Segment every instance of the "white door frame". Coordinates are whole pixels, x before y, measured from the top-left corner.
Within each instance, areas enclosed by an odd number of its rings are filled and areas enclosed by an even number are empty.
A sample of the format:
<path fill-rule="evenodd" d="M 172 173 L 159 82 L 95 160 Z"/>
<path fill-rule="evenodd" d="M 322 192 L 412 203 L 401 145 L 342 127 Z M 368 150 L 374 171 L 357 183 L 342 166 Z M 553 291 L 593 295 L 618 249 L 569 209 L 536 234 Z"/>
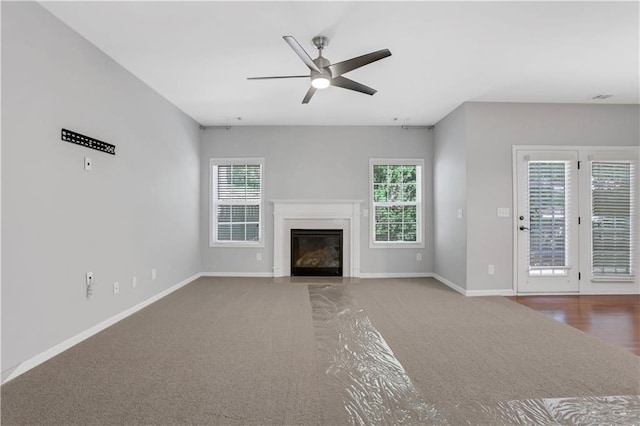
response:
<path fill-rule="evenodd" d="M 640 148 L 636 146 L 582 146 L 560 145 L 512 145 L 512 213 L 512 250 L 513 290 L 515 294 L 523 294 L 518 292 L 518 235 L 516 231 L 518 225 L 518 189 L 517 156 L 518 151 L 560 151 L 573 150 L 578 151 L 578 158 L 582 163 L 581 174 L 585 176 L 586 163 L 592 155 L 597 155 L 599 159 L 612 154 L 614 159 L 617 153 L 635 153 L 635 159 L 640 167 Z M 588 255 L 583 252 L 586 250 L 580 250 L 581 276 L 579 283 L 580 290 L 578 294 L 640 294 L 640 269 L 633 282 L 614 283 L 605 289 L 593 284 L 590 275 L 590 263 L 583 263 L 588 259 Z M 578 232 L 581 246 L 587 241 L 584 236 L 591 221 L 581 212 L 590 211 L 590 198 L 581 196 L 579 200 L 580 205 L 579 209 L 584 220 Z M 587 179 L 579 177 L 578 191 L 584 192 L 584 187 L 589 184 Z M 552 295 L 577 294 L 573 292 L 562 293 L 554 292 L 552 293 L 534 293 L 538 295 Z M 636 262 L 640 261 L 640 244 L 636 244 Z M 640 169 L 639 167 L 636 184 L 640 190 Z M 637 218 L 637 222 L 640 228 L 640 218 Z M 640 215 L 639 207 L 636 215 Z"/>

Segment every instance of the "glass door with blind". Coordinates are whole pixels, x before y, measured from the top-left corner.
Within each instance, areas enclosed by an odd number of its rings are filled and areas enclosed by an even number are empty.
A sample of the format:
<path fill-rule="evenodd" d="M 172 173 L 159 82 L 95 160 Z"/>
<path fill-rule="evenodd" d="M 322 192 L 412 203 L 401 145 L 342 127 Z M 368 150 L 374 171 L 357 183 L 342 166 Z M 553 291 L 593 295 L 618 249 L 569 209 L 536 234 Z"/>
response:
<path fill-rule="evenodd" d="M 587 147 L 565 148 L 541 147 L 537 149 L 530 147 L 514 147 L 515 203 L 514 231 L 516 292 L 520 294 L 551 293 L 608 294 L 639 294 L 640 290 L 638 271 L 640 258 L 638 251 L 640 240 L 640 201 L 638 167 L 640 149 L 633 147 Z"/>
<path fill-rule="evenodd" d="M 523 151 L 516 152 L 517 180 L 516 238 L 517 242 L 517 293 L 560 293 L 575 292 L 579 291 L 578 244 L 578 186 L 577 173 L 578 151 Z"/>
<path fill-rule="evenodd" d="M 638 277 L 638 239 L 640 233 L 638 227 L 638 148 L 623 150 L 584 150 L 580 152 L 581 168 L 581 214 L 585 219 L 580 230 L 580 238 L 584 249 L 581 250 L 581 293 L 640 293 Z"/>

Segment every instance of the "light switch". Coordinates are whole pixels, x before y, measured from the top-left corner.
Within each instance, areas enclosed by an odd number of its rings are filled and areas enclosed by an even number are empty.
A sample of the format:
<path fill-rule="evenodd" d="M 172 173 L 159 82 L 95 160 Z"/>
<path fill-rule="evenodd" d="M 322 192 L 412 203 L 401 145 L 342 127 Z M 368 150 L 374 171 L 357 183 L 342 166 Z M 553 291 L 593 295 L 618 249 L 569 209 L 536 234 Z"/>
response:
<path fill-rule="evenodd" d="M 510 215 L 510 209 L 508 208 L 497 208 L 497 216 L 500 217 L 509 217 Z"/>
<path fill-rule="evenodd" d="M 463 217 L 463 209 L 461 208 L 457 210 L 457 217 L 458 219 L 462 219 Z"/>
<path fill-rule="evenodd" d="M 88 171 L 91 171 L 92 169 L 92 161 L 90 157 L 84 157 L 84 169 Z"/>

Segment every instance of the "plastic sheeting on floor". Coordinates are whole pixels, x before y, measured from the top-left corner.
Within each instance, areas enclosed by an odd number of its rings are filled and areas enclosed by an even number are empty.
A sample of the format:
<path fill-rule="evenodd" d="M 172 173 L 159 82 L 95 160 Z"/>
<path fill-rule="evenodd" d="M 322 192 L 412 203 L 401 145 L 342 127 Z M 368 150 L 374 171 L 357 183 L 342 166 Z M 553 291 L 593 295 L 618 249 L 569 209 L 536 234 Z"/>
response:
<path fill-rule="evenodd" d="M 633 426 L 640 425 L 640 395 L 624 396 L 580 397 L 516 400 L 492 405 L 484 405 L 479 403 L 463 404 L 439 405 L 438 409 L 443 417 L 449 420 L 446 424 L 483 425 L 510 425 L 571 426 L 575 425 L 612 426 Z"/>
<path fill-rule="evenodd" d="M 414 386 L 406 373 L 383 338 L 360 308 L 356 306 L 350 293 L 345 286 L 323 285 L 309 285 L 309 290 L 319 363 L 330 380 L 329 388 L 341 397 L 343 405 L 352 424 L 447 424 L 434 408 L 424 402 L 418 389 Z"/>
<path fill-rule="evenodd" d="M 335 408 L 340 405 L 345 410 L 350 424 L 376 424 L 485 425 L 640 425 L 640 396 L 577 397 L 517 400 L 488 405 L 478 403 L 466 404 L 427 404 L 381 335 L 372 324 L 361 308 L 357 305 L 347 287 L 343 285 L 310 284 L 308 288 L 311 303 L 319 366 L 325 374 L 325 390 L 333 400 L 326 405 Z M 331 423 L 344 417 L 324 419 Z"/>

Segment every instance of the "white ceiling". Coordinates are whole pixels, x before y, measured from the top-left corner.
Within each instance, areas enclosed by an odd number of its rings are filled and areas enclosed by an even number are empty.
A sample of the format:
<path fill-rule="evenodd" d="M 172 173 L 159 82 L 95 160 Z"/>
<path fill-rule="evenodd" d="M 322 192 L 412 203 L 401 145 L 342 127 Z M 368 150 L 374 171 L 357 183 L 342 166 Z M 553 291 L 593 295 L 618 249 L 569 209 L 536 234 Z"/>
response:
<path fill-rule="evenodd" d="M 43 6 L 202 125 L 432 125 L 464 101 L 603 103 L 639 103 L 639 2 L 565 2 L 561 3 L 523 2 L 145 2 L 43 2 Z M 316 34 L 330 37 L 330 44 L 323 54 L 334 63 L 388 47 L 393 56 L 350 72 L 345 76 L 379 90 L 374 97 L 334 87 L 316 93 L 309 105 L 300 104 L 310 83 L 304 79 L 248 81 L 251 76 L 291 75 L 308 74 L 308 70 L 281 36 L 293 35 L 314 59 L 317 55 L 310 41 Z M 591 100 L 597 94 L 614 95 L 607 100 Z"/>

